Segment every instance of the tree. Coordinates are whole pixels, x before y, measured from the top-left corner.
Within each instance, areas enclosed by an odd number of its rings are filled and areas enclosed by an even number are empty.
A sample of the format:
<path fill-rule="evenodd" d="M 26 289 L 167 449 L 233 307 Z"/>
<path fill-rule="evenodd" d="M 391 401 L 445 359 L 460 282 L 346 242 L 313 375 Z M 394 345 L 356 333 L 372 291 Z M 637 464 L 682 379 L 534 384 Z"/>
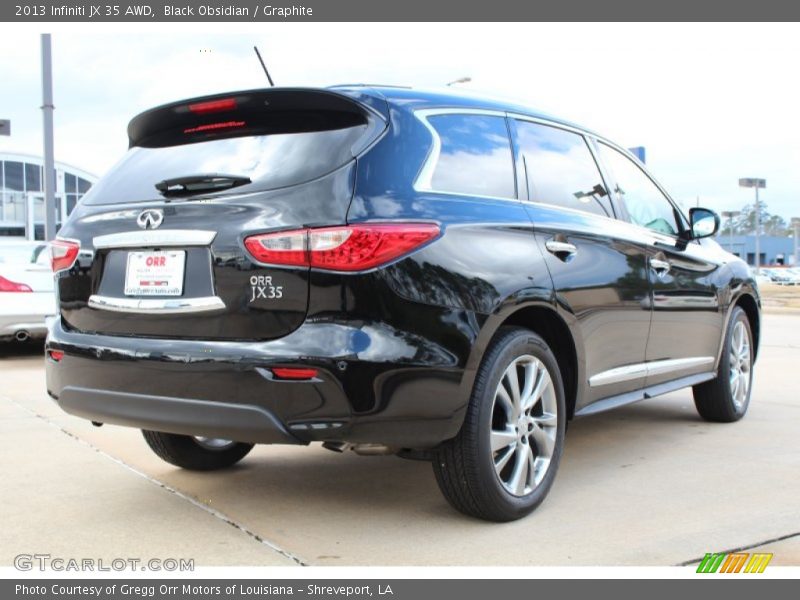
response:
<path fill-rule="evenodd" d="M 766 203 L 759 201 L 759 213 L 762 235 L 780 236 L 784 236 L 788 235 L 788 228 L 786 222 L 781 216 L 772 214 L 768 212 Z M 755 209 L 754 204 L 747 204 L 741 210 L 741 214 L 733 220 L 733 235 L 749 235 L 755 233 Z M 721 235 L 730 235 L 730 220 L 726 219 L 722 224 Z"/>

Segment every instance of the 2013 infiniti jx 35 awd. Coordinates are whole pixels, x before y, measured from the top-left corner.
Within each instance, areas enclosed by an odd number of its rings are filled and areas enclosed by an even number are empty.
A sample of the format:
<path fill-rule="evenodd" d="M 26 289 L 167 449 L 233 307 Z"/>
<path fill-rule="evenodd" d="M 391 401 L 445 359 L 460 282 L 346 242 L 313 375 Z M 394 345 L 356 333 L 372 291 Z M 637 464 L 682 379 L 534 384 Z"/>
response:
<path fill-rule="evenodd" d="M 256 444 L 323 442 L 332 449 L 430 459 L 441 490 L 454 507 L 472 516 L 501 521 L 522 517 L 541 503 L 554 481 L 570 419 L 691 386 L 700 416 L 711 421 L 734 422 L 747 412 L 760 329 L 760 299 L 746 265 L 712 240 L 720 221 L 712 211 L 693 207 L 687 216 L 630 153 L 599 135 L 524 107 L 477 98 L 388 87 L 344 86 L 331 88 L 253 90 L 181 101 L 144 112 L 129 124 L 130 151 L 79 203 L 51 247 L 61 315 L 51 325 L 46 345 L 47 390 L 66 412 L 94 421 L 141 428 L 150 447 L 167 462 L 189 469 L 212 470 L 236 464 Z"/>

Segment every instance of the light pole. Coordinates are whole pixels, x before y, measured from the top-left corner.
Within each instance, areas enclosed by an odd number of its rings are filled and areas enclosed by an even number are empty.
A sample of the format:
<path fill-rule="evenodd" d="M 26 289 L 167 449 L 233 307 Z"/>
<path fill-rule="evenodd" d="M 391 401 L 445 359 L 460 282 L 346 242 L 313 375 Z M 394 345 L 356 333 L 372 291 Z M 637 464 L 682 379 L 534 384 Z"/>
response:
<path fill-rule="evenodd" d="M 760 274 L 760 214 L 759 189 L 766 188 L 766 180 L 758 178 L 739 178 L 739 186 L 747 188 L 755 188 L 755 262 L 756 274 Z"/>
<path fill-rule="evenodd" d="M 728 219 L 729 227 L 729 252 L 733 254 L 733 219 L 741 214 L 741 211 L 722 211 L 721 216 Z"/>
<path fill-rule="evenodd" d="M 55 184 L 54 150 L 53 145 L 53 110 L 52 65 L 51 38 L 50 34 L 41 34 L 42 88 L 42 110 L 43 118 L 44 172 L 45 216 L 44 241 L 54 240 L 56 233 Z"/>
<path fill-rule="evenodd" d="M 472 81 L 470 77 L 462 77 L 445 84 L 449 87 L 456 84 L 464 83 L 468 83 Z"/>
<path fill-rule="evenodd" d="M 795 217 L 791 219 L 791 223 L 793 227 L 794 239 L 794 267 L 800 267 L 800 249 L 798 246 L 798 238 L 800 238 L 800 217 Z"/>

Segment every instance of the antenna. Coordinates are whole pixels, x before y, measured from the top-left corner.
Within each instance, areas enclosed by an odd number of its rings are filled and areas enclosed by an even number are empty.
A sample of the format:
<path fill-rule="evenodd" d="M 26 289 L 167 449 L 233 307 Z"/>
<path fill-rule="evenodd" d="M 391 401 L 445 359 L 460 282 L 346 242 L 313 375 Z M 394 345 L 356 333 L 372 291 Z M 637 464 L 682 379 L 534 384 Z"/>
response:
<path fill-rule="evenodd" d="M 269 73 L 260 53 L 256 45 L 253 48 L 264 71 L 271 87 L 274 87 L 274 83 Z"/>

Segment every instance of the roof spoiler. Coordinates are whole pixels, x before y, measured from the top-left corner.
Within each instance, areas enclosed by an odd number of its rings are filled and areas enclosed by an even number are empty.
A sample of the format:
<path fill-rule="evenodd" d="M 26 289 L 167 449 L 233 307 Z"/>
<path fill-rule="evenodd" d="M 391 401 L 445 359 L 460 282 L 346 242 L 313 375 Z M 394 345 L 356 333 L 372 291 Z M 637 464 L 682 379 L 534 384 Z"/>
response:
<path fill-rule="evenodd" d="M 129 146 L 154 147 L 178 145 L 228 137 L 232 137 L 327 130 L 366 124 L 377 130 L 385 129 L 388 117 L 368 104 L 350 95 L 333 91 L 309 88 L 272 88 L 227 93 L 194 98 L 163 105 L 146 111 L 133 118 L 128 125 Z"/>

